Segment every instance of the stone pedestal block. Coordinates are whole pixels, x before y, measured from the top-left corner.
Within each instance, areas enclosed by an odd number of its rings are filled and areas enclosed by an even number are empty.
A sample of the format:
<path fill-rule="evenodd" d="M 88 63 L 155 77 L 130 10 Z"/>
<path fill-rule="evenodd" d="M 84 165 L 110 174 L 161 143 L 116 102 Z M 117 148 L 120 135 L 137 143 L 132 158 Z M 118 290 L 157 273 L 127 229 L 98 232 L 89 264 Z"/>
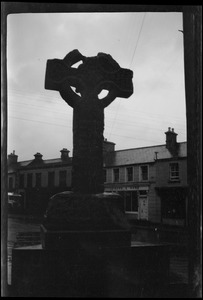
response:
<path fill-rule="evenodd" d="M 76 249 L 80 248 L 81 249 L 85 248 L 112 247 L 117 247 L 130 246 L 131 242 L 131 235 L 130 231 L 125 230 L 93 231 L 68 231 L 62 230 L 64 231 L 58 231 L 48 230 L 42 225 L 40 226 L 41 232 L 42 247 L 45 249 Z"/>
<path fill-rule="evenodd" d="M 134 297 L 154 297 L 160 296 L 162 292 L 169 288 L 169 259 L 167 247 L 163 246 L 141 244 L 127 247 L 112 247 L 98 248 L 87 247 L 75 249 L 55 250 L 48 249 L 20 248 L 13 249 L 12 283 L 13 297 Z"/>

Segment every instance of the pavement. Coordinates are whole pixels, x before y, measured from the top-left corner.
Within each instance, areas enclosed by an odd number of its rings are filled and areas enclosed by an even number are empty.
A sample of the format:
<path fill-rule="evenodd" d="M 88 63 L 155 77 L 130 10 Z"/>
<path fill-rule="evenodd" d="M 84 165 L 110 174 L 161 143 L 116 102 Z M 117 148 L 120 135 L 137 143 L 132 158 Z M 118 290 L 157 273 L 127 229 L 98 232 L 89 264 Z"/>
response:
<path fill-rule="evenodd" d="M 7 262 L 8 270 L 8 283 L 10 286 L 11 282 L 11 278 L 12 258 L 12 250 L 16 243 L 20 241 L 19 239 L 19 235 L 28 232 L 32 233 L 35 232 L 39 235 L 40 231 L 40 218 L 38 217 L 29 216 L 23 215 L 9 214 L 8 217 L 8 235 L 7 248 L 8 258 Z M 22 243 L 18 245 L 20 246 L 25 245 Z M 29 239 L 28 242 L 30 242 Z"/>

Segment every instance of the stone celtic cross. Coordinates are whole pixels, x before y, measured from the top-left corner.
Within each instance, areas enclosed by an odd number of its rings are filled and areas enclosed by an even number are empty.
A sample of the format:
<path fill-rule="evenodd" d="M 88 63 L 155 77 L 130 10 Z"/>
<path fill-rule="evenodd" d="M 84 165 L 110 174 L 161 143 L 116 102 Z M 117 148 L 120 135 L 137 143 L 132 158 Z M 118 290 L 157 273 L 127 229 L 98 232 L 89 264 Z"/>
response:
<path fill-rule="evenodd" d="M 61 96 L 73 109 L 73 151 L 72 174 L 72 182 L 73 192 L 79 193 L 92 194 L 101 193 L 104 191 L 103 178 L 103 146 L 104 114 L 104 109 L 117 97 L 127 98 L 131 96 L 133 92 L 133 86 L 132 82 L 133 72 L 130 70 L 121 68 L 117 62 L 109 55 L 104 53 L 99 53 L 94 57 L 84 57 L 78 50 L 74 50 L 66 55 L 64 59 L 56 59 L 48 60 L 47 64 L 45 82 L 45 88 L 51 90 L 58 90 Z M 103 89 L 108 90 L 107 96 L 100 100 L 98 96 Z M 77 68 L 71 67 L 79 61 L 83 62 Z M 71 87 L 75 88 L 75 92 Z"/>

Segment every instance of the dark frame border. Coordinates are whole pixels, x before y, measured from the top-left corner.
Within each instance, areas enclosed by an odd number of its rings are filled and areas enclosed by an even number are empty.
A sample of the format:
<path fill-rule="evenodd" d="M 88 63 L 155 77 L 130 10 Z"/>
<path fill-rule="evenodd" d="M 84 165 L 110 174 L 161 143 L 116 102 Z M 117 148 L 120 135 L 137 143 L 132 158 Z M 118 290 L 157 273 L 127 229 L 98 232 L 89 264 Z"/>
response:
<path fill-rule="evenodd" d="M 201 86 L 202 78 L 202 61 L 201 57 L 202 51 L 202 6 L 173 5 L 143 5 L 121 4 L 111 4 L 51 3 L 9 2 L 1 2 L 1 24 L 2 48 L 1 52 L 2 62 L 1 67 L 2 88 L 1 115 L 2 119 L 1 124 L 1 131 L 2 135 L 1 142 L 1 160 L 2 164 L 1 171 L 1 237 L 2 244 L 1 251 L 2 268 L 1 287 L 1 295 L 6 297 L 8 293 L 7 288 L 7 66 L 6 62 L 7 26 L 7 15 L 17 13 L 44 13 L 65 12 L 69 13 L 78 12 L 172 12 L 183 12 L 184 50 L 185 76 L 186 105 L 187 129 L 187 152 L 188 166 L 187 170 L 188 180 L 188 206 L 189 258 L 189 288 L 191 297 L 201 297 L 202 290 L 201 281 L 202 274 L 201 269 L 201 242 L 202 238 L 200 228 L 202 224 L 202 217 L 201 213 L 202 205 L 201 201 L 202 197 L 202 154 L 202 84 Z"/>

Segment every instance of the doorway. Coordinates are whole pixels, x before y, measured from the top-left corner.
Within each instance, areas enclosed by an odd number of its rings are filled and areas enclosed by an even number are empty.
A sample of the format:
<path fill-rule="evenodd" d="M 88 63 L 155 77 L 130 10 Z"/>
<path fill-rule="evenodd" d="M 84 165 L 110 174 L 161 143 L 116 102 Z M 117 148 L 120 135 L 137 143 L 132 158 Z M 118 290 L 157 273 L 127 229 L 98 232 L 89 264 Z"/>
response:
<path fill-rule="evenodd" d="M 139 219 L 144 220 L 148 220 L 148 198 L 147 196 L 145 197 L 140 197 L 139 200 Z"/>

